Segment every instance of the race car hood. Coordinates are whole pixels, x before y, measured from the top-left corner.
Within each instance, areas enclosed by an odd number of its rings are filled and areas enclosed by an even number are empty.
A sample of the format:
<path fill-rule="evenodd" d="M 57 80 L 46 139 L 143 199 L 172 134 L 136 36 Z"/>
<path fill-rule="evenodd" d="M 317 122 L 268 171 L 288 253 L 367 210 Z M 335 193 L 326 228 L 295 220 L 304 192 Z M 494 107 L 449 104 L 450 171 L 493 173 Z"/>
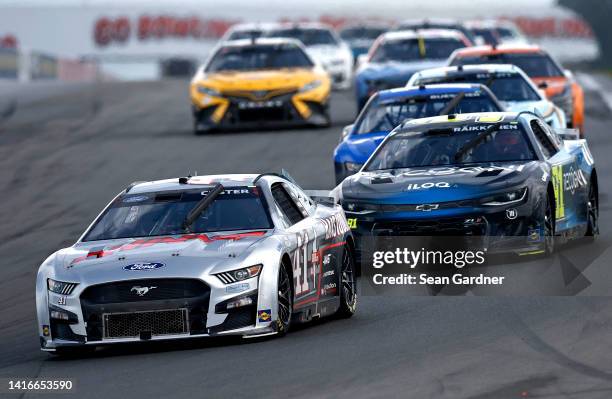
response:
<path fill-rule="evenodd" d="M 446 60 L 421 60 L 419 61 L 402 63 L 400 62 L 368 63 L 363 64 L 359 69 L 357 73 L 359 78 L 371 80 L 382 79 L 380 80 L 401 81 L 402 85 L 405 85 L 410 77 L 415 73 L 425 69 L 444 66 Z"/>
<path fill-rule="evenodd" d="M 340 58 L 344 50 L 341 46 L 329 45 L 316 45 L 312 46 L 308 46 L 305 51 L 313 58 L 319 60 L 323 62 L 334 59 Z"/>
<path fill-rule="evenodd" d="M 222 271 L 228 268 L 235 269 L 237 264 L 251 252 L 255 244 L 269 236 L 265 231 L 255 231 L 233 234 L 191 234 L 172 236 L 87 242 L 80 243 L 57 252 L 55 261 L 56 273 L 87 282 L 117 280 L 119 275 L 125 279 L 134 278 L 199 276 L 205 273 Z"/>
<path fill-rule="evenodd" d="M 210 73 L 199 81 L 206 86 L 221 92 L 228 91 L 238 91 L 243 90 L 247 91 L 283 89 L 297 89 L 309 83 L 317 78 L 317 74 L 311 68 L 290 68 L 285 69 L 258 71 Z"/>
<path fill-rule="evenodd" d="M 388 171 L 361 172 L 346 179 L 342 184 L 342 200 L 354 200 L 368 202 L 391 204 L 416 204 L 465 200 L 483 197 L 493 193 L 503 192 L 525 184 L 525 180 L 539 168 L 536 160 L 524 163 L 501 163 L 464 167 L 445 167 L 411 168 Z"/>

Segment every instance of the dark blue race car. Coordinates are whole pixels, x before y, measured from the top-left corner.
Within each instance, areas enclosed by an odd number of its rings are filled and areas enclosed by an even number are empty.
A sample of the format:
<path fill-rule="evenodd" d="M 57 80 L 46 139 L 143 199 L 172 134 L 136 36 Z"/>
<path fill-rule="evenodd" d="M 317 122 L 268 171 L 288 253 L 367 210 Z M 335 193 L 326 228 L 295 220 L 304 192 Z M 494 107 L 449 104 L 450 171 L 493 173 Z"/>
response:
<path fill-rule="evenodd" d="M 596 235 L 598 231 L 598 182 L 594 161 L 586 142 L 569 133 L 557 134 L 541 118 L 530 112 L 514 113 L 505 112 L 451 115 L 408 121 L 397 128 L 385 139 L 360 172 L 346 179 L 335 190 L 335 196 L 342 204 L 351 227 L 356 236 L 483 236 L 484 245 L 489 251 L 509 252 L 521 254 L 549 253 L 554 250 L 555 236 L 562 236 L 561 240 Z"/>
<path fill-rule="evenodd" d="M 357 103 L 359 110 L 363 107 L 371 95 L 378 91 L 388 89 L 405 86 L 407 82 L 414 73 L 425 69 L 442 66 L 446 64 L 448 56 L 456 49 L 466 47 L 471 45 L 470 41 L 460 32 L 455 30 L 433 30 L 429 30 L 388 32 L 380 36 L 373 45 L 365 61 L 360 61 L 356 71 L 355 84 Z"/>
<path fill-rule="evenodd" d="M 379 92 L 373 96 L 364 108 L 353 125 L 345 127 L 341 141 L 334 151 L 334 158 L 336 182 L 340 183 L 344 178 L 357 172 L 391 130 L 406 120 L 452 113 L 489 112 L 502 111 L 503 107 L 491 91 L 485 86 L 478 84 L 441 84 L 388 90 Z"/>

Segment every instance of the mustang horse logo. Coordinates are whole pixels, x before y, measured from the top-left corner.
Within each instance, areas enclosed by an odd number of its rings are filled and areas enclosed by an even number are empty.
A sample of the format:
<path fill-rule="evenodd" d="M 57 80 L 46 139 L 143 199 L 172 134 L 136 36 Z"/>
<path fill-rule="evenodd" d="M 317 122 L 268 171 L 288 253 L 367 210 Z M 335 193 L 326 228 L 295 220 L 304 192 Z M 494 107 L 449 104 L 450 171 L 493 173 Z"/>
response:
<path fill-rule="evenodd" d="M 137 292 L 135 293 L 139 296 L 143 296 L 147 294 L 150 290 L 157 288 L 156 286 L 146 287 L 137 286 L 133 286 L 130 291 L 131 292 Z"/>

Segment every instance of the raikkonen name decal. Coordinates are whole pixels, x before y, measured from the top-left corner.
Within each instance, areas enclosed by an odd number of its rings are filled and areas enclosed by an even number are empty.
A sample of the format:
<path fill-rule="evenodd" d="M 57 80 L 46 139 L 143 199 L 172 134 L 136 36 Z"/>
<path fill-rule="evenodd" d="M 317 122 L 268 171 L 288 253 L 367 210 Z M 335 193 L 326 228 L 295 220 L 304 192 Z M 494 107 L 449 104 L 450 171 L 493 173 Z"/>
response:
<path fill-rule="evenodd" d="M 337 214 L 327 218 L 325 218 L 320 221 L 324 224 L 326 232 L 325 239 L 329 239 L 341 236 L 350 230 L 344 214 Z"/>
<path fill-rule="evenodd" d="M 460 132 L 466 132 L 485 131 L 491 128 L 491 125 L 466 125 L 462 126 L 453 128 L 453 132 L 457 133 Z M 514 124 L 504 124 L 496 127 L 495 130 L 519 130 L 518 125 Z"/>

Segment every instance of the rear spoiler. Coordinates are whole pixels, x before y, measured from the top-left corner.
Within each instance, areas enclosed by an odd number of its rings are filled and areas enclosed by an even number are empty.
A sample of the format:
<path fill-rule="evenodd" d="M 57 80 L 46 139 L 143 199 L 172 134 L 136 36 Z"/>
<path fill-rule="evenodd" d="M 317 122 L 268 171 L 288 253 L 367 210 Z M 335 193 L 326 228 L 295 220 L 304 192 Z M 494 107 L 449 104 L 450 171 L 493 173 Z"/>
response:
<path fill-rule="evenodd" d="M 555 128 L 554 131 L 557 135 L 558 136 L 565 141 L 568 140 L 579 140 L 580 138 L 579 130 L 577 129 L 563 128 Z"/>

